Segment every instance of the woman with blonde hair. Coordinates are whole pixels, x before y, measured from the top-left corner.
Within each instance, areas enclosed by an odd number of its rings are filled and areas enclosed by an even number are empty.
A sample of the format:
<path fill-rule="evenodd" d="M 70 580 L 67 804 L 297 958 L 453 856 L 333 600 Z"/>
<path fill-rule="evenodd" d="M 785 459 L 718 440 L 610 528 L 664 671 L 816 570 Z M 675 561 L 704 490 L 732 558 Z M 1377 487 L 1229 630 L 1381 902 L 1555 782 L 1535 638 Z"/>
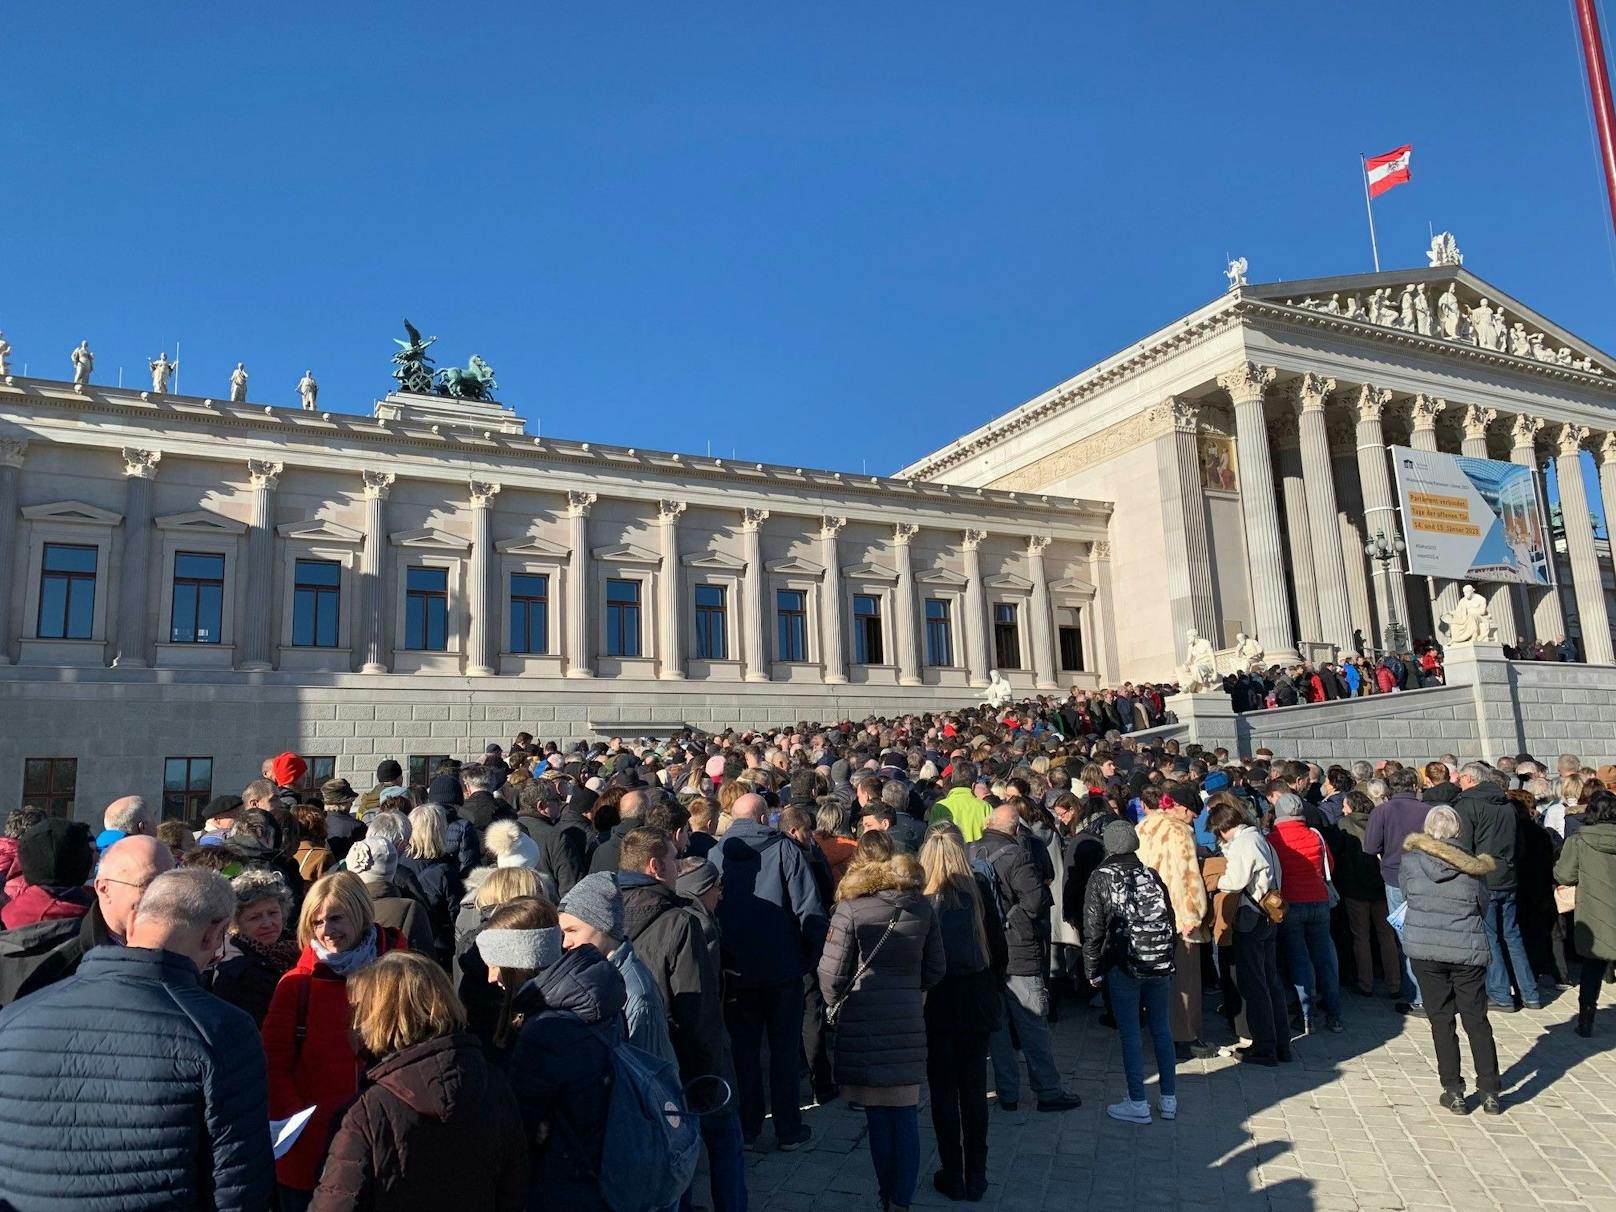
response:
<path fill-rule="evenodd" d="M 500 1012 L 499 992 L 489 984 L 488 971 L 475 944 L 477 937 L 497 908 L 522 898 L 544 900 L 538 873 L 531 868 L 507 867 L 492 870 L 478 887 L 462 901 L 455 928 L 455 972 L 459 993 L 467 1012 L 469 1029 L 491 1050 Z"/>
<path fill-rule="evenodd" d="M 364 1090 L 341 1117 L 311 1207 L 319 1212 L 371 1209 L 401 1212 L 459 1205 L 502 1212 L 516 1212 L 526 1206 L 528 1194 L 528 1149 L 517 1102 L 505 1076 L 486 1062 L 475 1038 L 466 1032 L 465 1012 L 441 968 L 428 957 L 397 951 L 356 972 L 347 984 L 354 1026 L 367 1067 Z"/>
<path fill-rule="evenodd" d="M 409 814 L 410 834 L 407 846 L 398 861 L 398 866 L 412 875 L 423 896 L 433 940 L 433 954 L 446 970 L 451 968 L 455 952 L 453 924 L 463 890 L 457 857 L 448 853 L 446 837 L 447 821 L 444 811 L 440 806 L 428 804 L 414 808 Z"/>
<path fill-rule="evenodd" d="M 319 1175 L 335 1111 L 357 1092 L 357 1061 L 351 1037 L 346 979 L 382 955 L 407 948 L 402 931 L 376 924 L 372 900 L 361 880 L 350 872 L 336 872 L 319 879 L 306 893 L 298 919 L 297 940 L 302 950 L 298 962 L 278 983 L 262 1027 L 268 1071 L 269 1111 L 272 1118 L 285 1118 L 313 1105 L 315 1111 L 294 1147 L 276 1163 L 281 1208 L 294 1212 L 307 1208 Z"/>
<path fill-rule="evenodd" d="M 927 992 L 924 1008 L 927 1053 L 926 1072 L 940 1165 L 933 1186 L 950 1199 L 980 1200 L 986 1189 L 988 1114 L 986 1075 L 990 1036 L 1001 1022 L 1008 951 L 993 884 L 972 869 L 958 828 L 943 822 L 929 830 L 918 857 L 924 874 L 923 890 L 936 918 L 945 958 L 945 975 Z"/>

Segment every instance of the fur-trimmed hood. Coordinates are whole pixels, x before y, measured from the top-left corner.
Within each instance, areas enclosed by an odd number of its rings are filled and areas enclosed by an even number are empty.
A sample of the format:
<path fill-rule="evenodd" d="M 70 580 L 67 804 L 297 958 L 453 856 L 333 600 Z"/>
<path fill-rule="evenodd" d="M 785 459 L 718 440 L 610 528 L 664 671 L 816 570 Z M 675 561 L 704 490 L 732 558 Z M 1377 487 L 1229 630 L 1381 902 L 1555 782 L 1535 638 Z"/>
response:
<path fill-rule="evenodd" d="M 1406 835 L 1403 844 L 1404 851 L 1419 851 L 1452 867 L 1461 873 L 1482 879 L 1497 868 L 1496 859 L 1485 853 L 1473 855 L 1450 843 L 1433 838 L 1422 831 Z"/>
<path fill-rule="evenodd" d="M 851 865 L 837 890 L 837 900 L 845 901 L 886 891 L 917 891 L 924 886 L 924 875 L 917 860 L 911 855 L 900 853 L 885 862 Z"/>

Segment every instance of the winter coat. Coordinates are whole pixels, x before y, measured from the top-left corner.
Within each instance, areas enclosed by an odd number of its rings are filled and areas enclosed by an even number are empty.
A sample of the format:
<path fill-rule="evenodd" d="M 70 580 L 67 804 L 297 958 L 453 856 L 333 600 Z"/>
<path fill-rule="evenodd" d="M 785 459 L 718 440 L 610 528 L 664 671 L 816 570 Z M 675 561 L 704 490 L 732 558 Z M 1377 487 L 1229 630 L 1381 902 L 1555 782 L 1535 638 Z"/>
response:
<path fill-rule="evenodd" d="M 0 1008 L 74 974 L 86 953 L 95 947 L 115 943 L 96 902 L 81 919 L 63 918 L 50 919 L 14 930 L 0 931 Z"/>
<path fill-rule="evenodd" d="M 479 790 L 468 795 L 458 809 L 459 817 L 470 825 L 480 837 L 495 820 L 516 818 L 515 810 L 505 802 L 486 790 Z"/>
<path fill-rule="evenodd" d="M 655 979 L 634 952 L 633 944 L 626 941 L 619 944 L 608 958 L 623 978 L 626 996 L 624 1018 L 628 1042 L 660 1060 L 676 1065 L 677 1061 L 669 1036 L 666 1013 Z"/>
<path fill-rule="evenodd" d="M 819 986 L 827 1007 L 839 1004 L 832 1074 L 838 1084 L 865 1088 L 917 1086 L 925 1080 L 926 1046 L 923 993 L 943 978 L 948 964 L 937 920 L 927 899 L 919 891 L 924 879 L 917 863 L 908 856 L 895 856 L 891 861 L 853 866 L 844 878 L 818 971 Z"/>
<path fill-rule="evenodd" d="M 0 922 L 8 931 L 43 921 L 61 919 L 77 919 L 84 916 L 96 899 L 92 891 L 82 884 L 63 887 L 40 884 L 25 884 L 18 894 L 0 909 Z"/>
<path fill-rule="evenodd" d="M 520 1212 L 528 1203 L 528 1145 L 515 1098 L 506 1076 L 486 1063 L 475 1037 L 461 1033 L 435 1038 L 390 1055 L 369 1069 L 364 1090 L 343 1114 L 311 1205 L 311 1212 L 423 1212 L 446 1207 L 487 1209 L 491 1212 Z"/>
<path fill-rule="evenodd" d="M 328 808 L 325 813 L 327 845 L 335 861 L 340 863 L 353 844 L 367 836 L 367 826 L 347 810 Z"/>
<path fill-rule="evenodd" d="M 152 948 L 100 947 L 85 956 L 76 975 L 16 1003 L 0 1014 L 0 1136 L 0 1207 L 108 1212 L 179 1209 L 262 1210 L 271 1205 L 274 1180 L 269 1133 L 264 1058 L 248 1016 L 205 992 L 190 958 Z"/>
<path fill-rule="evenodd" d="M 393 881 L 375 882 L 364 880 L 364 886 L 370 897 L 377 925 L 399 930 L 408 942 L 410 950 L 430 956 L 436 954 L 434 936 L 427 912 L 419 900 L 403 894 Z"/>
<path fill-rule="evenodd" d="M 1077 927 L 1080 939 L 1084 900 L 1088 881 L 1105 856 L 1101 834 L 1105 825 L 1121 818 L 1104 807 L 1104 801 L 1092 796 L 1089 802 L 1103 805 L 1083 819 L 1064 843 L 1064 864 L 1062 904 L 1067 921 Z"/>
<path fill-rule="evenodd" d="M 1409 958 L 1462 965 L 1486 967 L 1492 959 L 1483 922 L 1488 898 L 1485 879 L 1495 868 L 1495 862 L 1488 854 L 1473 855 L 1453 843 L 1437 840 L 1420 831 L 1404 839 L 1405 857 L 1400 869 L 1400 887 L 1408 905 L 1402 935 L 1404 950 Z"/>
<path fill-rule="evenodd" d="M 255 1025 L 261 1026 L 281 977 L 295 965 L 299 956 L 295 943 L 279 943 L 269 948 L 239 935 L 233 935 L 228 942 L 223 956 L 207 976 L 208 985 L 214 995 L 252 1015 Z"/>
<path fill-rule="evenodd" d="M 929 898 L 937 921 L 946 961 L 945 975 L 925 996 L 926 1029 L 931 1032 L 990 1032 L 999 1029 L 1004 1011 L 1003 992 L 1008 962 L 1008 949 L 991 882 L 979 874 L 973 875 L 981 907 L 981 920 L 987 943 L 987 954 L 982 953 L 969 906 L 938 895 Z"/>
<path fill-rule="evenodd" d="M 589 860 L 588 873 L 609 872 L 617 872 L 622 840 L 628 833 L 641 826 L 641 819 L 637 817 L 630 817 L 621 819 L 612 829 L 609 834 L 595 849 Z"/>
<path fill-rule="evenodd" d="M 1333 880 L 1342 898 L 1372 903 L 1385 900 L 1385 890 L 1379 861 L 1364 850 L 1370 816 L 1362 813 L 1343 813 L 1333 839 Z"/>
<path fill-rule="evenodd" d="M 334 861 L 331 850 L 325 845 L 303 840 L 299 844 L 293 858 L 305 886 L 311 884 L 321 878 L 332 869 Z"/>
<path fill-rule="evenodd" d="M 1382 881 L 1387 888 L 1399 886 L 1400 865 L 1404 860 L 1404 842 L 1410 834 L 1423 831 L 1424 821 L 1432 805 L 1398 793 L 1374 808 L 1370 815 L 1365 832 L 1364 851 L 1378 857 Z"/>
<path fill-rule="evenodd" d="M 889 831 L 889 836 L 898 850 L 914 855 L 918 855 L 919 850 L 925 839 L 926 825 L 906 810 L 896 811 L 894 822 Z"/>
<path fill-rule="evenodd" d="M 1454 842 L 1459 849 L 1475 854 L 1491 855 L 1496 865 L 1487 877 L 1489 892 L 1514 892 L 1518 886 L 1515 865 L 1517 825 L 1517 812 L 1502 788 L 1489 780 L 1459 792 L 1452 806 L 1459 816 L 1460 832 Z"/>
<path fill-rule="evenodd" d="M 989 828 L 970 849 L 971 857 L 984 859 L 993 871 L 998 903 L 1003 906 L 1008 953 L 1008 974 L 1021 976 L 1044 975 L 1047 966 L 1048 916 L 1052 901 L 1051 894 L 1030 854 L 1017 838 Z"/>
<path fill-rule="evenodd" d="M 405 854 L 398 861 L 399 868 L 412 874 L 425 902 L 426 915 L 434 943 L 431 953 L 447 967 L 454 955 L 454 921 L 464 889 L 462 877 L 455 858 L 445 855 L 432 859 L 418 859 Z"/>
<path fill-rule="evenodd" d="M 554 879 L 560 896 L 564 896 L 585 875 L 589 873 L 588 838 L 592 830 L 589 822 L 573 802 L 569 802 L 556 820 L 542 819 L 535 821 L 534 839 L 540 849 L 540 868 Z"/>
<path fill-rule="evenodd" d="M 1183 930 L 1194 926 L 1195 932 L 1192 941 L 1203 942 L 1210 936 L 1207 927 L 1210 911 L 1205 883 L 1201 873 L 1192 825 L 1165 811 L 1150 811 L 1137 826 L 1139 842 L 1138 856 L 1141 862 L 1158 874 L 1167 890 L 1178 929 Z"/>
<path fill-rule="evenodd" d="M 958 827 L 966 844 L 972 843 L 980 839 L 992 810 L 987 803 L 974 795 L 970 787 L 953 787 L 933 806 L 929 816 L 929 823 L 935 824 L 941 821 L 950 821 Z"/>
<path fill-rule="evenodd" d="M 833 885 L 839 885 L 857 848 L 857 839 L 836 835 L 816 834 L 816 838 L 830 868 Z"/>
<path fill-rule="evenodd" d="M 0 835 L 0 887 L 14 878 L 21 875 L 21 865 L 18 849 L 19 839 Z"/>
<path fill-rule="evenodd" d="M 344 979 L 318 960 L 311 946 L 305 946 L 297 964 L 279 982 L 262 1026 L 264 1052 L 268 1060 L 270 1117 L 284 1118 L 313 1105 L 315 1112 L 291 1150 L 276 1162 L 276 1181 L 303 1192 L 315 1189 L 336 1112 L 357 1092 L 360 1067 L 350 1036 L 350 1011 Z M 399 931 L 378 926 L 377 955 L 406 946 Z M 301 1046 L 296 1040 L 300 1024 L 305 1029 Z"/>
<path fill-rule="evenodd" d="M 1328 859 L 1328 852 L 1319 831 L 1298 819 L 1276 821 L 1268 839 L 1281 866 L 1283 893 L 1288 904 L 1311 904 L 1328 903 L 1328 894 L 1324 875 Z"/>
<path fill-rule="evenodd" d="M 621 1040 L 626 991 L 617 969 L 594 948 L 585 946 L 565 951 L 558 962 L 541 971 L 518 991 L 514 1007 L 524 1018 L 512 1057 L 511 1082 L 530 1143 L 530 1206 L 581 1212 L 605 1212 L 598 1181 L 610 1089 L 610 1049 Z"/>
<path fill-rule="evenodd" d="M 763 987 L 798 980 L 813 967 L 823 945 L 828 921 L 803 852 L 789 837 L 754 820 L 735 820 L 707 857 L 720 872 L 723 888 L 718 914 L 722 930 L 726 978 L 731 988 Z"/>
<path fill-rule="evenodd" d="M 1086 889 L 1084 905 L 1083 955 L 1085 975 L 1092 981 L 1119 967 L 1136 978 L 1161 978 L 1171 974 L 1177 929 L 1171 898 L 1160 876 L 1133 853 L 1110 856 L 1097 868 Z M 1141 931 L 1140 926 L 1155 928 Z"/>
<path fill-rule="evenodd" d="M 1452 805 L 1461 792 L 1456 783 L 1449 780 L 1427 786 L 1420 794 L 1420 799 L 1429 805 Z"/>
<path fill-rule="evenodd" d="M 1616 961 L 1616 821 L 1583 825 L 1568 837 L 1554 869 L 1554 877 L 1560 884 L 1577 887 L 1573 926 L 1573 938 L 1577 954 Z"/>

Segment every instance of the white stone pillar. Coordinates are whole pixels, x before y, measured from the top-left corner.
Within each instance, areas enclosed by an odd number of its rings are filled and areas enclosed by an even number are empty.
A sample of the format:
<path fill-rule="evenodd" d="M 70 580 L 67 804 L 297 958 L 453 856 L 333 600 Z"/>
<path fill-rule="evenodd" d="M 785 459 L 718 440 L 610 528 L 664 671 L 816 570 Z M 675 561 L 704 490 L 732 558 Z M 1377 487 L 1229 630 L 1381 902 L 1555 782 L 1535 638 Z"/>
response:
<path fill-rule="evenodd" d="M 263 460 L 247 460 L 251 492 L 250 519 L 247 535 L 246 602 L 239 664 L 243 671 L 263 672 L 273 669 L 274 651 L 273 629 L 274 623 L 274 496 L 284 464 Z"/>
<path fill-rule="evenodd" d="M 747 682 L 767 682 L 771 680 L 771 662 L 765 647 L 767 604 L 764 593 L 761 548 L 761 525 L 769 516 L 769 509 L 747 508 L 742 511 L 741 537 L 745 566 L 743 572 L 744 583 L 741 610 L 745 669 L 744 676 Z"/>
<path fill-rule="evenodd" d="M 1264 395 L 1276 376 L 1274 368 L 1247 362 L 1217 377 L 1219 385 L 1230 395 L 1235 410 L 1239 488 L 1243 515 L 1257 636 L 1270 655 L 1280 662 L 1299 659 L 1290 618 L 1277 505 L 1264 408 Z"/>
<path fill-rule="evenodd" d="M 1582 443 L 1590 434 L 1586 427 L 1568 423 L 1560 426 L 1557 436 L 1557 475 L 1560 491 L 1561 513 L 1571 565 L 1585 660 L 1591 664 L 1616 664 L 1593 527 L 1580 456 Z"/>
<path fill-rule="evenodd" d="M 1521 635 L 1516 616 L 1514 585 L 1504 582 L 1479 587 L 1478 592 L 1486 591 L 1489 607 L 1489 612 L 1497 627 L 1501 644 L 1514 646 L 1520 642 Z M 1489 458 L 1487 428 L 1497 416 L 1497 410 L 1472 404 L 1465 407 L 1462 419 L 1463 433 L 1461 452 L 1464 456 L 1484 459 Z"/>
<path fill-rule="evenodd" d="M 1411 431 L 1410 444 L 1413 449 L 1438 452 L 1440 448 L 1436 427 L 1437 417 L 1448 407 L 1445 399 L 1420 392 L 1412 400 L 1410 406 Z M 1437 632 L 1443 614 L 1451 612 L 1457 604 L 1462 587 L 1460 582 L 1432 577 L 1427 577 L 1427 586 L 1430 596 L 1433 630 Z"/>
<path fill-rule="evenodd" d="M 1028 538 L 1027 557 L 1032 588 L 1030 597 L 1032 660 L 1036 689 L 1053 690 L 1059 688 L 1054 675 L 1056 666 L 1053 639 L 1052 611 L 1046 576 L 1044 553 L 1051 540 L 1046 536 L 1033 536 Z"/>
<path fill-rule="evenodd" d="M 1101 686 L 1114 686 L 1121 681 L 1116 639 L 1111 563 L 1111 545 L 1108 540 L 1090 543 L 1089 560 L 1090 578 L 1096 589 L 1094 600 L 1084 612 L 1085 619 L 1092 613 L 1096 616 L 1090 623 L 1090 650 L 1094 655 L 1094 668 L 1099 676 Z"/>
<path fill-rule="evenodd" d="M 1161 439 L 1159 461 L 1167 554 L 1166 583 L 1174 633 L 1180 635 L 1192 627 L 1206 635 L 1217 634 L 1217 614 L 1212 582 L 1205 499 L 1198 450 L 1199 405 L 1181 397 L 1172 397 L 1165 403 L 1172 422 L 1172 432 Z"/>
<path fill-rule="evenodd" d="M 682 573 L 678 550 L 678 519 L 687 507 L 687 502 L 665 499 L 658 503 L 658 523 L 661 551 L 659 656 L 660 660 L 659 677 L 668 680 L 684 679 L 682 611 L 683 595 L 681 583 Z"/>
<path fill-rule="evenodd" d="M 591 620 L 589 614 L 591 562 L 588 533 L 588 513 L 598 497 L 594 492 L 569 491 L 567 514 L 569 521 L 570 554 L 569 558 L 566 631 L 567 641 L 567 678 L 587 678 L 595 676 L 589 661 Z"/>
<path fill-rule="evenodd" d="M 0 664 L 10 664 L 13 645 L 10 587 L 17 575 L 15 567 L 16 537 L 19 502 L 20 469 L 25 458 L 28 442 L 22 439 L 0 439 L 0 584 L 7 587 L 0 591 Z"/>
<path fill-rule="evenodd" d="M 387 543 L 385 523 L 386 501 L 395 480 L 395 473 L 380 471 L 363 471 L 362 480 L 366 511 L 364 544 L 360 556 L 357 623 L 358 651 L 361 673 L 385 673 L 389 671 L 388 654 L 391 646 L 386 642 L 384 619 L 386 596 L 383 584 L 383 566 Z"/>
<path fill-rule="evenodd" d="M 1606 520 L 1607 535 L 1616 523 L 1611 520 L 1616 518 L 1616 432 L 1605 433 L 1598 448 L 1599 462 L 1598 478 L 1600 494 Z M 1613 548 L 1613 558 L 1616 558 L 1616 548 Z"/>
<path fill-rule="evenodd" d="M 1362 385 L 1356 400 L 1358 419 L 1356 438 L 1359 473 L 1364 495 L 1365 539 L 1370 542 L 1380 532 L 1390 544 L 1400 536 L 1395 502 L 1388 470 L 1382 423 L 1383 410 L 1391 395 L 1390 389 Z M 1373 576 L 1383 647 L 1388 626 L 1394 618 L 1407 634 L 1410 626 L 1402 561 L 1398 556 L 1387 564 L 1374 561 Z"/>
<path fill-rule="evenodd" d="M 1351 604 L 1339 525 L 1325 408 L 1329 396 L 1335 387 L 1335 380 L 1308 371 L 1296 385 L 1291 401 L 1297 410 L 1300 461 L 1304 469 L 1302 480 L 1308 507 L 1308 540 L 1311 545 L 1320 625 L 1319 638 L 1344 654 L 1352 652 Z"/>
<path fill-rule="evenodd" d="M 911 540 L 918 532 L 919 526 L 908 523 L 896 523 L 893 536 L 893 558 L 897 576 L 894 592 L 894 627 L 899 684 L 909 686 L 922 685 L 918 649 L 915 585 L 911 560 Z"/>
<path fill-rule="evenodd" d="M 1293 412 L 1288 411 L 1269 420 L 1268 434 L 1283 501 L 1285 526 L 1299 639 L 1317 641 L 1323 638 L 1323 633 L 1311 535 L 1311 518 L 1306 489 L 1297 420 Z"/>
<path fill-rule="evenodd" d="M 112 664 L 116 667 L 147 667 L 147 606 L 149 591 L 154 478 L 162 455 L 160 451 L 123 448 L 126 480 L 125 533 L 119 586 L 115 654 Z"/>
<path fill-rule="evenodd" d="M 1532 620 L 1533 638 L 1540 642 L 1557 643 L 1567 635 L 1559 594 L 1559 584 L 1545 588 L 1526 587 L 1525 594 Z M 1511 461 L 1519 465 L 1533 468 L 1535 473 L 1540 470 L 1536 450 L 1536 436 L 1546 423 L 1542 418 L 1519 414 L 1512 423 L 1511 436 L 1512 440 Z M 1547 554 L 1551 575 L 1558 581 L 1552 535 L 1549 531 L 1546 492 L 1540 475 L 1534 474 L 1534 480 L 1540 516 L 1544 526 L 1544 539 L 1550 545 Z"/>
<path fill-rule="evenodd" d="M 495 584 L 493 572 L 496 565 L 492 532 L 492 502 L 502 486 L 496 482 L 472 480 L 469 486 L 474 531 L 469 568 L 470 592 L 467 671 L 467 676 L 492 676 L 497 673 L 500 629 L 499 620 L 499 603 L 503 595 Z"/>
<path fill-rule="evenodd" d="M 1337 499 L 1337 529 L 1347 583 L 1352 627 L 1362 633 L 1366 646 L 1372 645 L 1376 629 L 1375 607 L 1370 584 L 1369 563 L 1364 553 L 1363 501 L 1356 449 L 1356 413 L 1350 422 L 1342 418 L 1327 421 L 1327 436 L 1331 454 L 1332 483 Z"/>
<path fill-rule="evenodd" d="M 847 683 L 847 656 L 843 625 L 842 585 L 837 536 L 846 523 L 846 517 L 824 516 L 821 521 L 820 537 L 825 571 L 821 586 L 821 633 L 824 680 L 827 684 Z"/>
<path fill-rule="evenodd" d="M 971 686 L 984 686 L 988 685 L 989 659 L 986 634 L 986 600 L 979 548 L 981 543 L 987 536 L 986 530 L 968 529 L 963 534 L 962 549 L 966 580 L 964 599 L 964 628 L 968 675 Z"/>

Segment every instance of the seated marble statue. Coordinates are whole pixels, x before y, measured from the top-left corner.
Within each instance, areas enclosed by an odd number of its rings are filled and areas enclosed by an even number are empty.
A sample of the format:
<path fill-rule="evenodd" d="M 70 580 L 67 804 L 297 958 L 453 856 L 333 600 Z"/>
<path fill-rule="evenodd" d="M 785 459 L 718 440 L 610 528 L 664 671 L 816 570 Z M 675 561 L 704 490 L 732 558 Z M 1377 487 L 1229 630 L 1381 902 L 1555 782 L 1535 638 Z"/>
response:
<path fill-rule="evenodd" d="M 1008 705 L 1013 697 L 1012 688 L 1007 680 L 996 670 L 990 670 L 990 683 L 983 693 L 987 703 L 990 707 L 998 709 Z"/>
<path fill-rule="evenodd" d="M 1200 636 L 1197 630 L 1191 628 L 1186 633 L 1187 648 L 1185 662 L 1180 671 L 1180 689 L 1186 693 L 1202 692 L 1220 686 L 1221 680 L 1216 669 L 1215 654 L 1210 641 Z"/>
<path fill-rule="evenodd" d="M 1473 586 L 1467 584 L 1463 588 L 1461 597 L 1453 610 L 1442 615 L 1442 620 L 1447 630 L 1449 643 L 1459 644 L 1496 642 L 1497 628 L 1490 615 L 1486 600 L 1477 594 Z"/>
<path fill-rule="evenodd" d="M 1252 672 L 1262 668 L 1265 656 L 1265 651 L 1255 638 L 1239 632 L 1234 651 L 1238 669 L 1243 672 Z"/>

